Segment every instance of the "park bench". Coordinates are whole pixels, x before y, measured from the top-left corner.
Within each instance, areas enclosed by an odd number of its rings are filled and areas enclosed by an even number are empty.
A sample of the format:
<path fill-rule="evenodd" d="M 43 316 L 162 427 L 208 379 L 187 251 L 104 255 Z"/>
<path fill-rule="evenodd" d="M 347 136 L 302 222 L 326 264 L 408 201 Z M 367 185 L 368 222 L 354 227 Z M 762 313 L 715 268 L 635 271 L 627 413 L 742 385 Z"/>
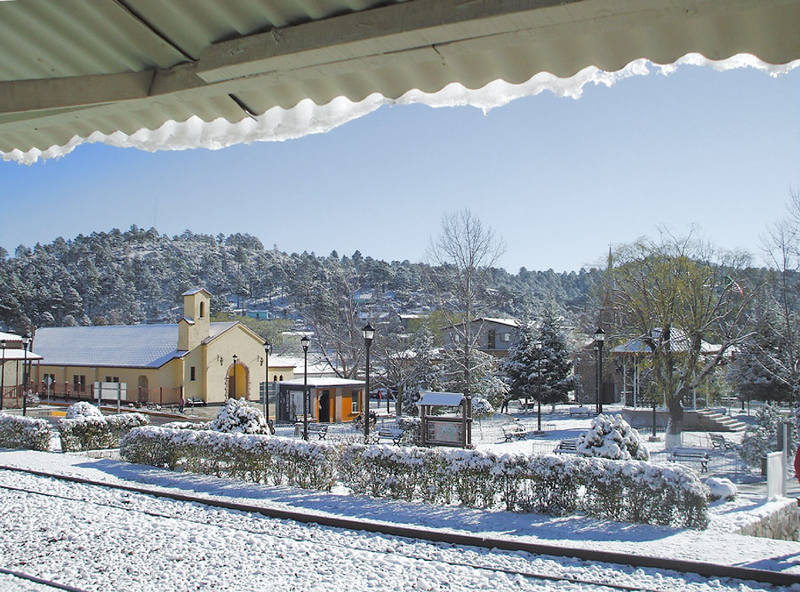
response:
<path fill-rule="evenodd" d="M 560 454 L 577 454 L 577 447 L 578 439 L 565 439 L 561 440 L 554 450 L 555 453 Z"/>
<path fill-rule="evenodd" d="M 717 449 L 723 452 L 731 451 L 735 451 L 737 449 L 737 445 L 723 436 L 719 434 L 710 434 L 712 449 Z"/>
<path fill-rule="evenodd" d="M 317 434 L 318 438 L 321 440 L 326 438 L 329 425 L 325 423 L 308 423 L 308 434 Z"/>
<path fill-rule="evenodd" d="M 401 439 L 403 435 L 403 430 L 398 428 L 385 427 L 378 430 L 378 437 L 379 441 L 383 439 L 391 439 L 394 445 L 399 445 Z"/>
<path fill-rule="evenodd" d="M 589 408 L 582 406 L 578 407 L 571 407 L 569 410 L 569 417 L 576 416 L 583 416 L 590 417 L 591 413 Z"/>
<path fill-rule="evenodd" d="M 515 438 L 521 440 L 527 438 L 530 432 L 531 431 L 521 424 L 517 423 L 502 425 L 505 441 L 510 442 Z"/>
<path fill-rule="evenodd" d="M 690 462 L 699 463 L 701 468 L 701 473 L 708 471 L 709 451 L 704 449 L 690 448 L 675 448 L 671 453 L 668 459 L 671 462 Z"/>

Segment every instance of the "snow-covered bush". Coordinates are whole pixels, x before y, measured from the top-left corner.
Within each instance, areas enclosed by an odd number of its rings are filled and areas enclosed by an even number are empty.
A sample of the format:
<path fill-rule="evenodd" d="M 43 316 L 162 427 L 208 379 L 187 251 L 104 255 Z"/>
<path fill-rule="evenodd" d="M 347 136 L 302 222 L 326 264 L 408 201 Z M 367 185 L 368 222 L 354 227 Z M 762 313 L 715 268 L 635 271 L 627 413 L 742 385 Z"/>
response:
<path fill-rule="evenodd" d="M 417 446 L 422 444 L 421 423 L 421 418 L 417 417 L 401 417 L 398 421 L 398 427 L 404 431 L 400 443 L 405 446 Z"/>
<path fill-rule="evenodd" d="M 646 447 L 642 444 L 637 430 L 633 428 L 618 414 L 613 417 L 601 414 L 591 420 L 590 429 L 579 436 L 577 444 L 577 451 L 579 455 L 599 457 L 615 460 L 649 460 L 649 453 Z"/>
<path fill-rule="evenodd" d="M 49 451 L 50 446 L 51 432 L 50 426 L 46 420 L 6 414 L 0 414 L 0 448 L 23 449 L 42 451 Z"/>
<path fill-rule="evenodd" d="M 472 413 L 474 418 L 479 419 L 490 417 L 494 414 L 494 408 L 488 400 L 480 397 L 472 397 Z"/>
<path fill-rule="evenodd" d="M 96 407 L 88 402 L 83 401 L 71 405 L 67 410 L 66 415 L 66 419 L 76 419 L 80 417 L 102 417 L 102 412 Z"/>
<path fill-rule="evenodd" d="M 240 432 L 226 433 L 204 430 L 173 429 L 161 427 L 135 428 L 121 440 L 120 447 L 121 458 L 129 462 L 174 469 L 179 466 L 186 471 L 278 485 L 288 485 L 311 489 L 330 490 L 336 480 L 336 467 L 340 452 L 337 444 L 325 442 L 308 442 L 284 438 L 276 438 L 258 434 L 245 434 Z"/>
<path fill-rule="evenodd" d="M 61 440 L 62 452 L 68 452 L 115 448 L 119 446 L 120 439 L 133 428 L 148 425 L 150 421 L 146 415 L 138 413 L 109 416 L 98 416 L 78 414 L 72 419 L 65 418 L 58 421 Z"/>
<path fill-rule="evenodd" d="M 733 500 L 738 493 L 738 489 L 735 484 L 728 479 L 724 478 L 710 478 L 712 477 L 706 479 L 705 484 L 709 490 L 709 501 L 716 501 L 721 499 L 726 501 Z"/>
<path fill-rule="evenodd" d="M 237 399 L 229 398 L 219 411 L 216 417 L 209 425 L 209 430 L 227 433 L 260 434 L 269 434 L 269 427 L 263 414 L 259 409 L 250 406 L 244 398 Z"/>
<path fill-rule="evenodd" d="M 564 515 L 581 512 L 588 515 L 624 521 L 704 529 L 707 524 L 707 490 L 693 471 L 681 466 L 655 465 L 640 461 L 617 461 L 592 457 L 543 455 L 530 457 L 521 454 L 501 455 L 481 451 L 356 445 L 346 447 L 339 464 L 339 480 L 355 493 L 434 503 L 457 503 L 477 507 L 490 507 L 503 502 L 507 510 Z"/>
<path fill-rule="evenodd" d="M 778 409 L 770 405 L 765 405 L 756 415 L 755 424 L 747 427 L 742 439 L 740 454 L 743 461 L 750 467 L 759 467 L 762 459 L 769 453 L 779 449 L 777 440 L 778 424 L 782 418 Z"/>

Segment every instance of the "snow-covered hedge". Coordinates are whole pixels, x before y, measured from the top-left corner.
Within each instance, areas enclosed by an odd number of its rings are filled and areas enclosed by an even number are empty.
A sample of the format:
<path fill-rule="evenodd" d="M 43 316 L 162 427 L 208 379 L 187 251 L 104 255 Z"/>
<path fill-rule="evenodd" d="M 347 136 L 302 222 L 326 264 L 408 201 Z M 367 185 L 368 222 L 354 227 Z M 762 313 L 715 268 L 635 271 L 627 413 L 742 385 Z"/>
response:
<path fill-rule="evenodd" d="M 330 490 L 335 482 L 339 448 L 335 443 L 322 442 L 308 442 L 285 438 L 277 438 L 258 434 L 228 433 L 155 427 L 136 428 L 123 438 L 120 445 L 121 458 L 129 462 L 174 469 L 179 466 L 186 471 L 278 485 L 288 485 L 311 489 Z"/>
<path fill-rule="evenodd" d="M 563 515 L 579 512 L 593 516 L 631 522 L 701 528 L 707 525 L 707 491 L 695 473 L 681 466 L 656 465 L 640 461 L 620 461 L 576 456 L 568 457 L 545 455 L 529 457 L 523 454 L 503 455 L 478 451 L 367 446 L 355 444 L 344 450 L 339 467 L 339 479 L 356 493 L 407 500 L 420 500 L 432 503 L 458 503 L 475 507 L 490 507 L 503 502 L 508 510 Z"/>
<path fill-rule="evenodd" d="M 67 452 L 115 448 L 119 446 L 120 440 L 127 433 L 134 428 L 149 425 L 149 417 L 143 414 L 135 413 L 111 416 L 97 416 L 78 413 L 73 415 L 73 419 L 64 418 L 58 421 L 58 426 L 60 431 L 62 451 Z"/>
<path fill-rule="evenodd" d="M 50 451 L 51 430 L 47 420 L 6 414 L 1 414 L 0 419 L 0 448 L 25 449 L 44 451 Z"/>

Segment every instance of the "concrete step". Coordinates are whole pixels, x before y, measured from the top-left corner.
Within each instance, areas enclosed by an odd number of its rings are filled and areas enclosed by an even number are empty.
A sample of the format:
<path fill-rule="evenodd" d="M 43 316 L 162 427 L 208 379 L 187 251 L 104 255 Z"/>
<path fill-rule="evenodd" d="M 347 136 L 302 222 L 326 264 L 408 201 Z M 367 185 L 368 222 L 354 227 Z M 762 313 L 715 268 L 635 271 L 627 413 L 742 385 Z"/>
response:
<path fill-rule="evenodd" d="M 705 422 L 709 424 L 708 429 L 711 431 L 719 431 L 742 432 L 746 429 L 746 425 L 743 423 L 726 415 L 710 410 L 698 410 L 697 413 L 705 418 Z"/>

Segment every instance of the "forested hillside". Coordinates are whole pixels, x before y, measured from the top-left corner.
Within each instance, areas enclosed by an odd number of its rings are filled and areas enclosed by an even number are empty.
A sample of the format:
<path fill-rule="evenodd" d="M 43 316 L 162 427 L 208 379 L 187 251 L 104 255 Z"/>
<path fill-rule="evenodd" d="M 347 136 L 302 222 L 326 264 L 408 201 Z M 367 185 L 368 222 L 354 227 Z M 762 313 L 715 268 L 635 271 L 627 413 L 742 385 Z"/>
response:
<path fill-rule="evenodd" d="M 0 326 L 20 332 L 34 327 L 84 324 L 130 324 L 148 322 L 174 322 L 180 317 L 180 293 L 194 287 L 204 287 L 214 294 L 212 313 L 235 308 L 268 310 L 272 316 L 304 320 L 301 311 L 335 309 L 337 300 L 368 295 L 370 302 L 385 311 L 422 312 L 434 308 L 438 299 L 425 291 L 424 275 L 436 271 L 421 263 L 376 260 L 357 251 L 350 256 L 287 253 L 266 249 L 254 236 L 239 234 L 212 236 L 187 232 L 171 237 L 134 226 L 127 231 L 98 232 L 69 239 L 59 238 L 47 245 L 19 246 L 12 257 L 0 248 Z M 502 269 L 492 270 L 494 313 L 516 315 L 535 308 L 552 298 L 568 311 L 577 312 L 587 305 L 592 288 L 602 275 L 596 271 L 565 273 L 529 271 L 523 268 L 514 276 Z"/>

